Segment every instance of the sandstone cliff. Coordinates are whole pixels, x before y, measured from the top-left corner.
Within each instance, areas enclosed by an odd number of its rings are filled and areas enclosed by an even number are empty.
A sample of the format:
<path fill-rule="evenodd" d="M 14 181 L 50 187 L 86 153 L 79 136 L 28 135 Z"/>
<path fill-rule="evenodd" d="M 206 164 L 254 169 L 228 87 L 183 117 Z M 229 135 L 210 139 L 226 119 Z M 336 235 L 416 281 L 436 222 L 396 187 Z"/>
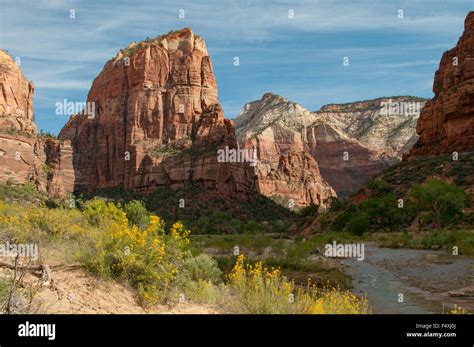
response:
<path fill-rule="evenodd" d="M 94 81 L 86 101 L 93 106 L 94 114 L 86 113 L 73 116 L 60 133 L 59 138 L 63 141 L 70 141 L 73 151 L 76 191 L 90 191 L 102 188 L 113 187 L 146 192 L 161 186 L 180 188 L 191 182 L 216 191 L 225 196 L 244 196 L 251 185 L 251 177 L 242 163 L 218 162 L 217 150 L 226 146 L 233 149 L 237 147 L 232 122 L 225 119 L 218 98 L 216 83 L 211 62 L 203 39 L 187 28 L 179 31 L 131 45 L 118 53 L 116 57 L 106 63 L 102 71 Z"/>
<path fill-rule="evenodd" d="M 434 155 L 445 153 L 470 151 L 474 149 L 474 12 L 470 12 L 466 17 L 464 32 L 454 48 L 444 53 L 441 59 L 439 68 L 435 74 L 433 89 L 435 95 L 433 99 L 427 102 L 421 113 L 416 130 L 420 137 L 407 157 L 426 155 Z"/>
<path fill-rule="evenodd" d="M 304 128 L 310 125 L 314 120 L 314 116 L 300 105 L 290 103 L 281 97 L 271 94 L 265 94 L 260 101 L 251 102 L 245 106 L 242 112 L 235 120 L 236 131 L 240 145 L 244 148 L 254 149 L 258 152 L 259 161 L 255 168 L 255 174 L 257 178 L 256 186 L 259 192 L 268 196 L 282 197 L 286 199 L 291 199 L 297 204 L 306 205 L 312 203 L 321 205 L 328 198 L 337 194 L 321 175 L 319 169 L 318 164 L 307 148 Z"/>
<path fill-rule="evenodd" d="M 42 168 L 45 160 L 44 152 L 41 144 L 37 142 L 36 135 L 36 129 L 33 119 L 33 94 L 34 90 L 33 83 L 27 81 L 17 64 L 8 53 L 0 49 L 0 164 L 0 181 L 4 182 L 9 181 L 15 183 L 23 183 L 29 181 L 37 181 L 38 185 L 43 175 L 44 177 Z"/>
<path fill-rule="evenodd" d="M 0 171 L 0 182 L 9 182 L 19 184 L 31 182 L 41 191 L 47 191 L 54 195 L 64 196 L 68 191 L 67 187 L 72 185 L 73 176 L 68 173 L 72 168 L 72 161 L 67 158 L 67 146 L 54 139 L 38 136 L 34 122 L 33 103 L 33 96 L 34 90 L 33 83 L 27 81 L 16 62 L 5 51 L 0 50 Z"/>
<path fill-rule="evenodd" d="M 323 200 L 336 192 L 341 193 L 355 190 L 368 179 L 393 163 L 400 161 L 402 154 L 407 152 L 416 140 L 415 126 L 418 115 L 415 108 L 408 111 L 402 106 L 407 105 L 420 107 L 426 100 L 413 97 L 402 97 L 384 98 L 347 104 L 323 106 L 319 112 L 310 112 L 302 106 L 270 93 L 264 95 L 261 100 L 247 104 L 235 120 L 238 141 L 242 146 L 256 148 L 259 154 L 259 164 L 257 168 L 258 188 L 265 195 L 287 195 L 293 190 L 292 196 L 302 203 L 318 202 L 318 197 Z M 386 105 L 393 106 L 390 112 L 383 112 Z M 298 159 L 287 159 L 290 152 L 293 157 L 297 154 Z M 291 161 L 291 166 L 284 164 Z"/>
<path fill-rule="evenodd" d="M 36 127 L 34 123 L 33 102 L 34 85 L 25 78 L 20 68 L 17 64 L 7 52 L 0 50 L 0 129 L 8 129 L 12 132 L 22 132 L 31 134 L 36 132 Z"/>

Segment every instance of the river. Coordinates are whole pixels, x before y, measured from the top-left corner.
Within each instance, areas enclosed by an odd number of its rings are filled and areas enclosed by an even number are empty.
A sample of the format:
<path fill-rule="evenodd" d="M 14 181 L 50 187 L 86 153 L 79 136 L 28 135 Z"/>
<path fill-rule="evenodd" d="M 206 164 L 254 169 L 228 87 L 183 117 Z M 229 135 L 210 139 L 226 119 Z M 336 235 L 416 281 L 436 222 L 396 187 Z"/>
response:
<path fill-rule="evenodd" d="M 413 314 L 449 312 L 455 304 L 459 305 L 472 313 L 474 309 L 474 296 L 470 295 L 457 296 L 453 291 L 468 288 L 472 291 L 474 283 L 474 257 L 450 255 L 444 252 L 425 250 L 380 248 L 374 245 L 365 245 L 365 258 L 362 262 L 354 258 L 349 258 L 340 260 L 347 272 L 352 278 L 353 292 L 361 296 L 366 296 L 372 308 L 373 313 L 396 314 Z M 400 294 L 404 295 L 401 301 Z"/>

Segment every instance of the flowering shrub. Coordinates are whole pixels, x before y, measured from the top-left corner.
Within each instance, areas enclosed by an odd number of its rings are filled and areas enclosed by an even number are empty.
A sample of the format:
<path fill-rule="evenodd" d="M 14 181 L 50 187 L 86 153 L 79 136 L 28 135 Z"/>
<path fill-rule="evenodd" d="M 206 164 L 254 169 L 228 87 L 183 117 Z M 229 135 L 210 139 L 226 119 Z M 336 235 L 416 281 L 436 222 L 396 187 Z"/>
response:
<path fill-rule="evenodd" d="M 144 229 L 130 222 L 126 213 L 119 206 L 101 199 L 95 199 L 86 203 L 83 211 L 75 208 L 49 208 L 32 204 L 14 204 L 0 200 L 0 239 L 14 239 L 18 242 L 39 242 L 43 250 L 49 242 L 54 242 L 56 246 L 62 243 L 67 260 L 78 260 L 95 273 L 110 278 L 118 279 L 128 283 L 137 290 L 138 296 L 142 303 L 146 305 L 160 302 L 177 300 L 180 294 L 203 301 L 207 297 L 214 296 L 214 285 L 221 274 L 216 262 L 210 256 L 202 255 L 192 258 L 190 250 L 189 231 L 179 222 L 174 223 L 170 229 L 165 231 L 165 222 L 155 215 L 149 216 Z"/>
<path fill-rule="evenodd" d="M 104 237 L 98 243 L 94 253 L 88 262 L 89 267 L 100 273 L 115 278 L 119 278 L 126 281 L 138 290 L 139 297 L 144 305 L 167 301 L 170 297 L 170 293 L 174 288 L 176 278 L 188 254 L 187 250 L 189 242 L 189 231 L 179 222 L 173 224 L 169 233 L 165 233 L 165 222 L 156 216 L 151 216 L 147 228 L 143 230 L 135 225 L 130 226 L 126 214 L 122 212 L 120 222 L 114 222 L 105 231 Z"/>
<path fill-rule="evenodd" d="M 315 314 L 360 314 L 369 313 L 368 303 L 366 299 L 361 299 L 347 291 L 342 292 L 334 288 L 330 290 L 323 291 L 315 301 L 309 308 L 308 313 Z"/>
<path fill-rule="evenodd" d="M 465 309 L 460 306 L 456 304 L 455 304 L 453 309 L 448 312 L 451 314 L 468 314 L 468 313 Z"/>
<path fill-rule="evenodd" d="M 77 232 L 84 233 L 89 227 L 87 221 L 77 209 L 58 208 L 50 209 L 43 206 L 38 206 L 30 204 L 24 205 L 13 204 L 0 201 L 0 228 L 5 232 L 13 236 L 20 241 L 32 241 L 41 239 L 46 236 L 60 238 L 68 234 L 69 236 Z"/>
<path fill-rule="evenodd" d="M 294 288 L 294 284 L 288 281 L 283 277 L 278 269 L 269 270 L 263 267 L 261 261 L 254 265 L 247 264 L 243 255 L 239 255 L 233 269 L 227 276 L 228 281 L 229 295 L 234 296 L 236 300 L 229 301 L 225 309 L 235 313 L 288 313 L 291 309 L 291 295 Z"/>
<path fill-rule="evenodd" d="M 356 297 L 347 292 L 342 292 L 336 289 L 325 291 L 321 291 L 309 282 L 305 288 L 297 287 L 294 282 L 290 281 L 282 275 L 279 269 L 266 269 L 260 261 L 254 265 L 247 264 L 243 255 L 239 255 L 233 269 L 227 277 L 228 281 L 227 288 L 232 300 L 227 300 L 223 303 L 225 311 L 236 313 L 274 314 L 281 313 L 317 313 L 321 314 L 328 313 L 339 313 L 352 314 L 369 312 L 367 301 Z"/>
<path fill-rule="evenodd" d="M 123 210 L 118 206 L 112 202 L 100 198 L 96 198 L 87 202 L 84 209 L 84 215 L 92 225 L 96 225 L 99 226 L 104 225 L 112 221 L 117 222 L 121 222 L 124 214 Z"/>

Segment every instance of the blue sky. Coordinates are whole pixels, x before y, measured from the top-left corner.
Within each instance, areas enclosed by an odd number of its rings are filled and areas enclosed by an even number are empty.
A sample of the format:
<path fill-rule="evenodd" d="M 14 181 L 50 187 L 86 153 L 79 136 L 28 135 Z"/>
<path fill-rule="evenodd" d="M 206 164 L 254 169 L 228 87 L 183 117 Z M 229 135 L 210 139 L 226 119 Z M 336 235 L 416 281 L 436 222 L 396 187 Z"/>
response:
<path fill-rule="evenodd" d="M 214 66 L 221 101 L 227 118 L 234 118 L 245 103 L 258 99 L 266 92 L 277 93 L 314 111 L 329 103 L 347 102 L 394 95 L 411 95 L 431 97 L 433 77 L 443 52 L 453 47 L 463 30 L 464 19 L 469 10 L 474 9 L 473 0 L 317 0 L 281 1 L 219 0 L 171 1 L 165 0 L 123 1 L 50 0 L 46 1 L 0 0 L 0 47 L 9 51 L 12 56 L 21 58 L 21 67 L 27 78 L 35 83 L 34 106 L 38 128 L 57 134 L 69 117 L 55 115 L 55 103 L 64 99 L 72 101 L 84 101 L 91 84 L 107 60 L 132 41 L 138 41 L 184 27 L 191 27 L 195 33 L 204 37 Z M 69 19 L 70 9 L 75 9 L 76 19 Z M 178 18 L 180 9 L 185 10 L 185 19 Z M 349 57 L 349 66 L 343 66 L 343 57 Z M 236 55 L 240 61 L 240 67 L 233 66 Z M 399 9 L 403 10 L 404 19 L 398 18 Z M 289 18 L 289 10 L 294 10 L 294 18 Z"/>

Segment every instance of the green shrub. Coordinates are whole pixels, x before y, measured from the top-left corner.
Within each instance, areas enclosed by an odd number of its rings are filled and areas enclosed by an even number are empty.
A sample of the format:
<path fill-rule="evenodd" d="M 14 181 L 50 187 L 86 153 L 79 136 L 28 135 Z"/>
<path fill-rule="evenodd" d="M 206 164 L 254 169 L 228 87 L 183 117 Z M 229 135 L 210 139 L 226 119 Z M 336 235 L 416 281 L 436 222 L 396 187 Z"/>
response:
<path fill-rule="evenodd" d="M 206 254 L 202 254 L 197 256 L 185 259 L 183 266 L 176 280 L 176 284 L 184 293 L 187 299 L 197 303 L 203 303 L 212 304 L 216 302 L 219 294 L 219 289 L 215 284 L 220 282 L 222 273 L 218 266 L 218 262 Z"/>
<path fill-rule="evenodd" d="M 314 218 L 318 212 L 319 210 L 319 205 L 313 204 L 309 204 L 311 205 L 306 206 L 299 211 L 299 213 L 300 217 L 304 218 L 309 216 Z"/>
<path fill-rule="evenodd" d="M 370 223 L 369 219 L 366 213 L 362 212 L 359 212 L 359 213 L 353 216 L 349 221 L 347 225 L 347 230 L 353 234 L 359 236 L 360 236 L 369 229 Z"/>
<path fill-rule="evenodd" d="M 321 230 L 326 230 L 330 224 L 330 221 L 329 216 L 327 212 L 322 212 L 324 213 L 320 213 L 319 218 L 319 219 Z"/>
<path fill-rule="evenodd" d="M 405 217 L 405 210 L 398 207 L 398 202 L 395 196 L 391 192 L 384 195 L 370 198 L 360 204 L 359 210 L 366 214 L 368 220 L 367 227 L 370 226 L 374 230 L 391 230 L 400 229 L 404 223 Z M 359 218 L 358 223 L 363 223 L 363 219 Z"/>
<path fill-rule="evenodd" d="M 287 251 L 287 260 L 290 262 L 297 264 L 302 262 L 306 260 L 314 248 L 312 244 L 308 242 L 301 241 L 297 241 L 295 238 L 295 242 L 292 243 L 288 246 Z"/>
<path fill-rule="evenodd" d="M 35 186 L 31 183 L 26 183 L 21 185 L 17 185 L 10 183 L 2 183 L 0 186 L 0 200 L 10 201 L 15 200 L 19 200 L 25 202 L 38 202 L 36 201 L 44 202 L 47 198 L 46 194 L 39 193 Z"/>
<path fill-rule="evenodd" d="M 242 232 L 246 234 L 250 234 L 254 235 L 255 234 L 263 233 L 266 231 L 264 226 L 256 221 L 255 220 L 251 220 L 244 224 Z"/>
<path fill-rule="evenodd" d="M 146 208 L 143 202 L 135 200 L 131 200 L 133 201 L 127 202 L 124 206 L 124 210 L 131 225 L 137 225 L 140 229 L 145 229 L 148 225 L 150 214 Z"/>
<path fill-rule="evenodd" d="M 424 213 L 419 216 L 421 225 L 422 227 L 426 227 L 432 224 L 434 219 L 433 217 L 433 213 L 431 212 L 427 212 L 425 213 Z"/>
<path fill-rule="evenodd" d="M 336 212 L 341 210 L 345 207 L 346 207 L 349 202 L 348 199 L 342 199 L 335 197 L 331 197 L 327 199 L 326 202 L 329 207 L 329 212 Z"/>
<path fill-rule="evenodd" d="M 213 304 L 217 303 L 220 296 L 221 295 L 220 291 L 221 287 L 215 285 L 209 281 L 203 280 L 196 281 L 191 281 L 187 282 L 183 285 L 183 289 L 186 299 L 199 304 Z"/>
<path fill-rule="evenodd" d="M 358 211 L 357 206 L 353 204 L 351 204 L 347 209 L 338 214 L 334 221 L 332 225 L 332 229 L 335 231 L 344 231 L 347 224 L 355 213 Z"/>
<path fill-rule="evenodd" d="M 428 211 L 432 213 L 433 217 L 433 221 L 437 229 L 444 227 L 462 218 L 462 208 L 470 206 L 471 200 L 469 194 L 462 189 L 454 185 L 438 179 L 431 179 L 426 184 L 416 185 L 409 191 L 409 196 L 412 205 L 417 213 Z"/>
<path fill-rule="evenodd" d="M 439 230 L 427 233 L 419 242 L 423 248 L 430 249 L 436 247 L 444 248 L 448 253 L 452 252 L 454 246 L 457 247 L 460 254 L 474 254 L 474 233 L 471 231 L 453 230 L 455 231 L 445 230 Z"/>
<path fill-rule="evenodd" d="M 272 221 L 271 224 L 274 232 L 281 233 L 285 233 L 288 231 L 286 223 L 282 220 L 280 219 L 279 219 Z"/>
<path fill-rule="evenodd" d="M 0 233 L 24 242 L 36 242 L 54 239 L 60 239 L 66 235 L 70 238 L 74 236 L 80 231 L 90 231 L 90 226 L 86 218 L 85 219 L 79 210 L 60 207 L 51 209 L 44 206 L 38 206 L 34 204 L 20 204 L 4 202 L 0 200 Z"/>
<path fill-rule="evenodd" d="M 222 273 L 218 266 L 217 261 L 210 256 L 205 254 L 202 254 L 195 257 L 188 258 L 184 261 L 183 268 L 183 272 L 188 276 L 189 280 L 196 281 L 202 280 L 207 281 L 214 283 L 218 282 Z"/>
<path fill-rule="evenodd" d="M 377 197 L 383 196 L 392 192 L 392 190 L 393 190 L 391 185 L 385 181 L 380 179 L 375 180 L 373 179 L 369 179 L 366 184 L 373 196 L 379 196 Z"/>

